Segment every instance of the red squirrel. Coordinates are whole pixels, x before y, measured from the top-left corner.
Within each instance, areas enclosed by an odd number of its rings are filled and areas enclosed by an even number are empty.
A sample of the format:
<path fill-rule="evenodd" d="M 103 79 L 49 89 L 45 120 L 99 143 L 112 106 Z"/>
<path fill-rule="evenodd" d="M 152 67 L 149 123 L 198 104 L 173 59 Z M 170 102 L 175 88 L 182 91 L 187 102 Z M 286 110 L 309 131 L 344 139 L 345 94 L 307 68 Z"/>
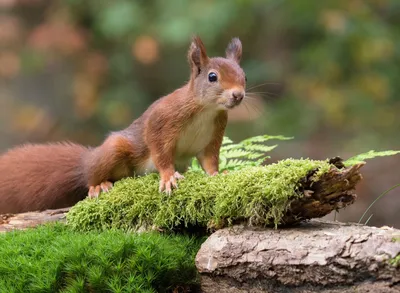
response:
<path fill-rule="evenodd" d="M 114 182 L 126 177 L 158 171 L 160 175 L 159 190 L 170 194 L 172 189 L 177 187 L 177 180 L 184 178 L 179 172 L 183 172 L 192 158 L 197 157 L 204 171 L 211 176 L 218 174 L 219 152 L 227 122 L 227 111 L 239 105 L 245 96 L 246 76 L 240 65 L 242 53 L 242 44 L 238 38 L 233 38 L 226 49 L 226 58 L 220 57 L 209 58 L 202 40 L 195 35 L 188 52 L 188 59 L 191 69 L 190 80 L 182 87 L 154 102 L 143 114 L 124 130 L 111 133 L 100 146 L 91 148 L 67 142 L 40 145 L 28 144 L 10 150 L 0 157 L 0 214 L 59 208 L 71 206 L 86 196 L 97 197 L 100 193 L 110 191 Z"/>

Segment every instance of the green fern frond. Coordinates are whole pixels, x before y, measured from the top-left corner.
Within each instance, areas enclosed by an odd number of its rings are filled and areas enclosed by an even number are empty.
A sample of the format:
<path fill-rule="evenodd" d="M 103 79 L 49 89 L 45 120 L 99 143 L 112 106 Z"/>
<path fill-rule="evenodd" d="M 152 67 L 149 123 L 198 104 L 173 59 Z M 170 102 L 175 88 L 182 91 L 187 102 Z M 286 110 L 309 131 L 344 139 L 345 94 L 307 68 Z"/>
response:
<path fill-rule="evenodd" d="M 228 137 L 224 136 L 223 138 L 222 145 L 224 145 L 233 143 L 233 141 Z"/>
<path fill-rule="evenodd" d="M 202 169 L 199 162 L 198 162 L 197 158 L 193 158 L 191 162 L 191 165 L 189 166 L 189 170 L 196 171 L 200 171 Z"/>
<path fill-rule="evenodd" d="M 222 145 L 220 151 L 222 152 L 235 149 L 240 149 L 242 146 L 239 144 L 229 144 L 225 145 Z"/>
<path fill-rule="evenodd" d="M 248 161 L 236 159 L 233 159 L 226 162 L 225 166 L 221 166 L 221 170 L 237 170 L 246 166 L 250 166 L 250 162 Z"/>
<path fill-rule="evenodd" d="M 264 163 L 266 159 L 270 159 L 272 157 L 268 156 L 265 156 L 261 159 L 259 159 L 254 161 L 254 165 L 252 166 L 261 166 L 262 164 L 263 163 Z"/>
<path fill-rule="evenodd" d="M 251 153 L 251 152 L 241 149 L 233 149 L 235 150 L 230 150 L 225 152 L 221 152 L 221 153 L 224 157 L 228 159 L 239 158 L 247 157 L 252 154 Z"/>
<path fill-rule="evenodd" d="M 242 145 L 246 145 L 256 143 L 260 143 L 265 142 L 269 140 L 289 140 L 294 138 L 292 137 L 287 137 L 280 135 L 276 136 L 264 135 L 259 135 L 261 136 L 256 136 L 246 139 L 241 142 Z"/>
<path fill-rule="evenodd" d="M 243 146 L 243 148 L 248 151 L 255 151 L 265 153 L 270 151 L 276 148 L 278 145 L 269 146 L 258 144 L 250 144 Z"/>
<path fill-rule="evenodd" d="M 347 166 L 356 165 L 354 164 L 362 163 L 367 159 L 371 159 L 376 157 L 389 156 L 395 155 L 400 153 L 400 151 L 395 151 L 391 150 L 385 151 L 378 151 L 371 150 L 371 151 L 364 153 L 360 154 L 350 158 L 344 162 L 344 165 Z"/>
<path fill-rule="evenodd" d="M 220 157 L 219 168 L 220 171 L 231 170 L 238 170 L 245 167 L 252 166 L 259 166 L 263 164 L 265 160 L 271 158 L 265 154 L 278 147 L 275 145 L 270 146 L 263 144 L 267 141 L 272 140 L 287 140 L 293 138 L 279 135 L 277 136 L 261 135 L 259 136 L 251 137 L 235 144 L 230 138 L 224 136 L 219 156 Z M 190 169 L 194 171 L 201 170 L 201 167 L 197 159 L 193 159 Z"/>
<path fill-rule="evenodd" d="M 247 158 L 252 160 L 257 159 L 262 157 L 265 159 L 263 160 L 268 159 L 271 157 L 269 156 L 267 156 L 263 153 L 251 153 Z"/>

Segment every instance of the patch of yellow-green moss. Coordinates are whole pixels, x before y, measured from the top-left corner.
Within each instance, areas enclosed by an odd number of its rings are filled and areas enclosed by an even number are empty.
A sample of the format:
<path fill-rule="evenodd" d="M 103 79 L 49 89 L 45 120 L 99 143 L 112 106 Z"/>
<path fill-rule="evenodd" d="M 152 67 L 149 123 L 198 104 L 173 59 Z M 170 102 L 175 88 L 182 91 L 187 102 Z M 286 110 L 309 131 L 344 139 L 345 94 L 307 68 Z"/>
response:
<path fill-rule="evenodd" d="M 97 199 L 87 199 L 80 202 L 71 209 L 67 216 L 67 224 L 77 230 L 103 230 L 113 228 L 128 230 L 137 230 L 141 228 L 154 226 L 169 229 L 182 225 L 186 226 L 191 225 L 206 227 L 210 222 L 218 224 L 221 220 L 232 222 L 239 219 L 247 221 L 251 224 L 264 225 L 278 225 L 281 220 L 291 201 L 303 195 L 297 192 L 300 180 L 306 176 L 309 171 L 316 169 L 320 170 L 314 175 L 313 181 L 329 170 L 331 166 L 327 161 L 318 161 L 306 159 L 287 159 L 271 165 L 259 167 L 249 167 L 223 175 L 211 177 L 206 175 L 202 172 L 187 172 L 184 179 L 179 181 L 179 188 L 173 191 L 171 196 L 158 192 L 158 173 L 136 178 L 128 178 L 117 182 L 111 191 Z"/>
<path fill-rule="evenodd" d="M 110 230 L 99 232 L 95 231 L 82 233 L 72 230 L 60 223 L 56 223 L 22 231 L 16 231 L 0 234 L 0 292 L 39 292 L 43 293 L 66 292 L 141 292 L 145 293 L 166 292 L 171 292 L 176 288 L 185 288 L 185 292 L 191 289 L 196 289 L 199 281 L 194 259 L 197 252 L 203 240 L 181 235 L 161 235 L 157 233 L 126 233 L 122 231 Z"/>
<path fill-rule="evenodd" d="M 397 255 L 397 256 L 389 261 L 391 265 L 396 266 L 394 267 L 398 267 L 400 264 L 400 255 Z"/>
<path fill-rule="evenodd" d="M 399 267 L 400 265 L 400 254 L 395 257 L 389 260 L 389 263 L 394 266 L 397 267 Z M 400 242 L 400 236 L 398 237 L 393 237 L 392 242 Z"/>

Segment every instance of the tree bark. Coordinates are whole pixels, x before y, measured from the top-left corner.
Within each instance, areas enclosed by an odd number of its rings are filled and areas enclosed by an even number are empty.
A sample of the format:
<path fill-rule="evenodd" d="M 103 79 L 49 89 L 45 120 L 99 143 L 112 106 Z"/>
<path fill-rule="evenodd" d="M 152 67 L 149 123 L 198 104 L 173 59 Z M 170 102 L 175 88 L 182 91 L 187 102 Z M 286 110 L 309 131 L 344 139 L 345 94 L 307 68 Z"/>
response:
<path fill-rule="evenodd" d="M 210 236 L 202 246 L 196 257 L 196 265 L 201 275 L 201 282 L 202 292 L 295 292 L 299 293 L 314 292 L 383 292 L 387 293 L 400 292 L 400 269 L 390 261 L 400 254 L 400 230 L 387 227 L 378 228 L 354 224 L 348 224 L 313 220 L 292 228 L 275 230 L 237 226 L 220 230 Z"/>
<path fill-rule="evenodd" d="M 330 160 L 330 163 L 336 165 L 339 169 L 332 168 L 321 176 L 318 181 L 314 181 L 313 176 L 318 170 L 311 171 L 300 183 L 299 192 L 303 192 L 304 196 L 293 201 L 282 219 L 282 225 L 291 225 L 306 220 L 314 218 L 319 218 L 329 214 L 333 211 L 341 209 L 354 203 L 357 197 L 355 190 L 356 186 L 362 178 L 362 176 L 359 170 L 365 163 L 361 163 L 345 168 L 341 158 L 337 157 Z"/>
<path fill-rule="evenodd" d="M 49 210 L 34 212 L 30 212 L 18 214 L 6 214 L 0 215 L 0 233 L 15 230 L 22 230 L 28 228 L 34 227 L 38 225 L 50 222 L 59 221 L 64 222 L 66 214 L 69 210 L 69 208 L 61 208 L 63 209 Z"/>

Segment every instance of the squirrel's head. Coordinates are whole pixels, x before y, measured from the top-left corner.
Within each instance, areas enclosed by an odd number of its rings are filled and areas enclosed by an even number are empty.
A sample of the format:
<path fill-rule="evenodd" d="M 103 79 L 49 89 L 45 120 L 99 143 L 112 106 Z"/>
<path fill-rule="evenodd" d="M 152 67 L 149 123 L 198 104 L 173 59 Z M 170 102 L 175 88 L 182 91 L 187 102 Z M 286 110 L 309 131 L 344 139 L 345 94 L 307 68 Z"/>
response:
<path fill-rule="evenodd" d="M 240 66 L 240 61 L 242 54 L 242 44 L 238 38 L 233 38 L 226 48 L 226 58 L 221 57 L 209 58 L 206 52 L 205 46 L 199 37 L 195 36 L 192 41 L 188 54 L 189 62 L 191 66 L 191 78 L 190 83 L 196 97 L 202 105 L 216 105 L 220 108 L 225 109 L 230 109 L 240 104 L 245 96 L 245 91 L 246 79 L 244 71 Z"/>

